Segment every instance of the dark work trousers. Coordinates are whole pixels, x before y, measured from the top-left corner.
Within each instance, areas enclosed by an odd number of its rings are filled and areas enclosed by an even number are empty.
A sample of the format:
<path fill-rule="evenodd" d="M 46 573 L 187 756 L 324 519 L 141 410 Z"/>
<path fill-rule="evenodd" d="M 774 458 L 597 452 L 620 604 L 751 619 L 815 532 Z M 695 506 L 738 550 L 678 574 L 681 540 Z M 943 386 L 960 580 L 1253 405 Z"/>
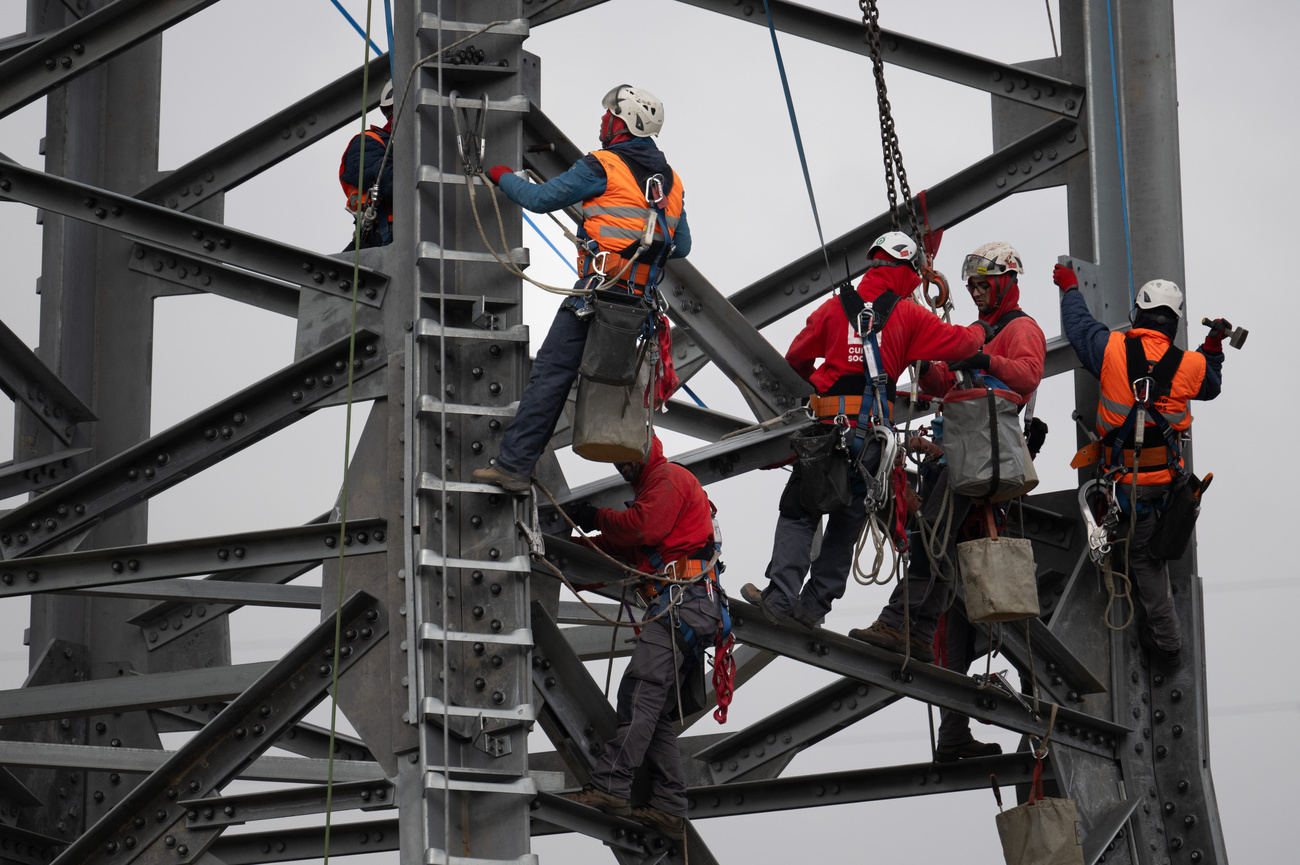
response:
<path fill-rule="evenodd" d="M 813 561 L 811 554 L 814 537 L 822 517 L 799 509 L 797 517 L 784 506 L 776 524 L 772 557 L 765 573 L 773 588 L 768 598 L 775 609 L 788 615 L 794 612 L 796 603 L 805 608 L 815 621 L 829 613 L 834 601 L 843 596 L 852 564 L 854 548 L 867 517 L 863 493 L 856 492 L 847 507 L 829 515 L 818 557 Z"/>
<path fill-rule="evenodd" d="M 503 435 L 497 465 L 502 471 L 523 479 L 531 477 L 534 468 L 552 435 L 580 366 L 590 326 L 590 319 L 580 320 L 575 312 L 582 302 L 582 297 L 568 297 L 561 305 L 532 365 L 529 381 L 522 395 L 513 421 Z"/>
<path fill-rule="evenodd" d="M 589 778 L 593 786 L 612 795 L 628 800 L 637 768 L 644 764 L 649 772 L 651 792 L 648 804 L 672 815 L 685 816 L 687 809 L 686 784 L 672 718 L 676 714 L 682 672 L 688 661 L 703 665 L 703 657 L 689 658 L 670 630 L 669 616 L 665 616 L 643 628 L 634 650 L 630 664 L 620 683 L 617 702 L 618 729 L 606 746 Z M 699 636 L 700 650 L 713 644 L 721 616 L 718 598 L 696 597 L 688 595 L 677 608 L 678 614 Z"/>
<path fill-rule="evenodd" d="M 924 550 L 919 532 L 910 532 L 909 547 L 912 552 L 905 579 L 895 584 L 889 602 L 880 613 L 879 620 L 899 630 L 904 631 L 905 608 L 907 617 L 911 620 L 910 635 L 928 642 L 933 639 L 939 618 L 953 593 L 951 574 L 940 574 L 938 568 L 933 566 Z"/>
<path fill-rule="evenodd" d="M 1153 506 L 1160 504 L 1167 494 L 1169 485 L 1138 486 L 1137 496 L 1139 503 L 1152 506 L 1144 515 L 1140 512 L 1134 529 L 1133 545 L 1127 556 L 1130 577 L 1136 586 L 1140 609 L 1145 612 L 1146 626 L 1157 647 L 1166 652 L 1178 652 L 1181 647 L 1181 628 L 1173 602 L 1169 575 L 1165 562 L 1149 555 L 1149 543 L 1158 518 Z M 1123 515 L 1114 538 L 1122 541 L 1128 537 L 1129 515 Z M 1130 486 L 1125 488 L 1126 493 L 1132 491 Z M 1116 545 L 1116 549 L 1124 549 L 1123 545 Z M 1139 616 L 1138 627 L 1143 626 Z"/>
<path fill-rule="evenodd" d="M 964 614 L 958 610 L 951 610 L 945 617 L 945 634 L 946 668 L 962 674 L 967 673 L 974 656 L 974 644 L 977 628 L 969 624 Z M 943 745 L 959 746 L 974 739 L 970 729 L 970 718 L 962 713 L 941 708 L 937 743 Z"/>

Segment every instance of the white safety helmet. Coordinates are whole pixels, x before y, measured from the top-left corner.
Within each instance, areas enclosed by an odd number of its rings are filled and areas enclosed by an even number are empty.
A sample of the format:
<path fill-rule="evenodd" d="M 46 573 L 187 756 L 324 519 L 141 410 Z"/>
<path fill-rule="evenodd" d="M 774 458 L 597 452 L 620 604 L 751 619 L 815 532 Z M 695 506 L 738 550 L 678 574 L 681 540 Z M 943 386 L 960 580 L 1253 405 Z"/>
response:
<path fill-rule="evenodd" d="M 636 137 L 646 137 L 657 134 L 662 128 L 664 120 L 664 107 L 662 102 L 648 91 L 625 84 L 621 84 L 610 90 L 602 100 L 602 106 L 615 117 L 624 120 L 630 134 Z"/>
<path fill-rule="evenodd" d="M 1180 318 L 1183 314 L 1184 296 L 1178 285 L 1169 280 L 1155 279 L 1144 284 L 1137 292 L 1134 304 L 1135 309 L 1149 310 L 1160 307 L 1166 307 L 1174 311 Z"/>
<path fill-rule="evenodd" d="M 1021 258 L 1015 248 L 1005 242 L 991 242 L 983 245 L 965 258 L 962 268 L 961 277 L 964 282 L 979 277 L 992 277 L 1010 273 L 1024 274 L 1024 270 Z"/>
<path fill-rule="evenodd" d="M 391 112 L 394 104 L 394 89 L 391 79 L 384 87 L 381 93 L 379 107 L 383 110 Z"/>
<path fill-rule="evenodd" d="M 915 242 L 905 233 L 898 231 L 889 231 L 878 237 L 871 245 L 867 254 L 868 261 L 872 260 L 877 249 L 883 251 L 890 257 L 915 267 L 918 248 Z"/>

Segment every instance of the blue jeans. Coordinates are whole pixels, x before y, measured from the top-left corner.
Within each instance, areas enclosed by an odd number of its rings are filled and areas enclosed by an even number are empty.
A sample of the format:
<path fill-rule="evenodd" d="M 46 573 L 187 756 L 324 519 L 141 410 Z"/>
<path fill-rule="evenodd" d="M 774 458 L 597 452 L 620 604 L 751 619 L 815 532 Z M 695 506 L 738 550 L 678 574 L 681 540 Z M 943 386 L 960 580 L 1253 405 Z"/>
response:
<path fill-rule="evenodd" d="M 502 439 L 497 465 L 502 471 L 522 479 L 530 478 L 536 464 L 543 454 L 566 402 L 569 391 L 578 374 L 590 326 L 590 320 L 580 320 L 575 312 L 584 304 L 582 297 L 568 297 L 561 305 L 545 339 L 535 357 L 528 383 L 521 397 L 515 417 Z"/>

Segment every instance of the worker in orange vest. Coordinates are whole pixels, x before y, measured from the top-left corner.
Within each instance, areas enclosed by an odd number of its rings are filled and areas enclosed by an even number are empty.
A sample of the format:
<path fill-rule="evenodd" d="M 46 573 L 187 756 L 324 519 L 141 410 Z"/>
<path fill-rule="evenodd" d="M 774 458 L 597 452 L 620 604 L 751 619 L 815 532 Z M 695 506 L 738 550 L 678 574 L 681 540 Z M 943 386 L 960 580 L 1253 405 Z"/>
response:
<path fill-rule="evenodd" d="M 347 208 L 354 218 L 362 221 L 360 246 L 364 248 L 388 245 L 392 240 L 393 159 L 391 154 L 385 159 L 391 136 L 394 98 L 391 80 L 382 91 L 379 106 L 387 122 L 381 127 L 372 125 L 364 132 L 353 137 L 343 155 L 339 170 L 340 183 L 347 197 Z M 354 237 L 343 251 L 353 249 Z M 363 165 L 362 144 L 365 140 Z"/>

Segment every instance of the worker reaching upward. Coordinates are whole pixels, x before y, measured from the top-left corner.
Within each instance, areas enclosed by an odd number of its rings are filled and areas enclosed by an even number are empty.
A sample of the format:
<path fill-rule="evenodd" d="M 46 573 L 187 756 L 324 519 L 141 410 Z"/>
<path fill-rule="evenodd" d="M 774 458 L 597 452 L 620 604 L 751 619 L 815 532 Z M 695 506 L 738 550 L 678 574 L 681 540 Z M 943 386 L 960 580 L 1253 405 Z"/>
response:
<path fill-rule="evenodd" d="M 1101 438 L 1100 458 L 1107 477 L 1115 480 L 1115 492 L 1122 517 L 1117 537 L 1127 537 L 1131 526 L 1132 538 L 1127 553 L 1131 579 L 1137 584 L 1142 618 L 1138 623 L 1140 641 L 1154 656 L 1176 664 L 1182 645 L 1180 624 L 1174 607 L 1169 575 L 1163 559 L 1155 558 L 1149 545 L 1172 484 L 1184 470 L 1180 441 L 1189 433 L 1192 420 L 1188 400 L 1212 400 L 1221 390 L 1222 336 L 1232 326 L 1222 318 L 1215 321 L 1199 349 L 1185 353 L 1172 344 L 1185 306 L 1182 291 L 1174 282 L 1161 279 L 1149 281 L 1138 290 L 1130 316 L 1133 327 L 1128 332 L 1112 331 L 1089 313 L 1073 269 L 1057 264 L 1052 278 L 1062 290 L 1061 305 L 1064 332 L 1086 370 L 1099 378 L 1101 391 L 1095 430 Z M 1144 429 L 1135 430 L 1139 399 L 1144 407 Z"/>
<path fill-rule="evenodd" d="M 960 361 L 979 351 L 991 329 L 981 321 L 966 327 L 947 324 L 909 298 L 920 283 L 918 246 L 905 233 L 889 232 L 878 238 L 868 250 L 868 269 L 857 288 L 856 297 L 831 297 L 814 311 L 786 354 L 786 361 L 818 391 L 809 403 L 813 415 L 825 423 L 856 422 L 867 387 L 863 342 L 845 309 L 852 303 L 866 304 L 883 327 L 878 335 L 881 370 L 889 383 L 885 401 L 892 404 L 895 381 L 908 364 L 918 360 Z M 761 590 L 751 583 L 742 588 L 742 597 L 759 606 L 769 620 L 811 626 L 822 619 L 844 592 L 853 558 L 855 544 L 868 516 L 863 481 L 855 482 L 850 503 L 829 515 L 819 556 L 812 562 L 812 543 L 823 514 L 808 512 L 800 503 L 801 471 L 796 467 L 782 495 L 771 560 L 767 568 L 768 586 Z M 874 473 L 879 467 L 879 445 L 869 443 L 860 463 L 865 471 Z"/>
<path fill-rule="evenodd" d="M 583 223 L 577 235 L 585 244 L 578 257 L 578 289 L 599 289 L 603 299 L 643 296 L 661 280 L 665 260 L 687 256 L 692 244 L 686 217 L 682 182 L 651 138 L 664 124 L 664 106 L 656 97 L 642 89 L 620 84 L 604 96 L 600 132 L 602 149 L 587 155 L 564 173 L 540 185 L 533 185 L 499 164 L 489 174 L 508 198 L 526 209 L 543 214 L 581 202 Z M 593 309 L 589 292 L 564 300 L 536 357 L 512 424 L 505 432 L 495 464 L 472 472 L 475 481 L 497 485 L 515 493 L 529 490 L 532 473 L 551 436 L 581 364 Z M 648 215 L 656 219 L 652 244 L 641 250 Z"/>

